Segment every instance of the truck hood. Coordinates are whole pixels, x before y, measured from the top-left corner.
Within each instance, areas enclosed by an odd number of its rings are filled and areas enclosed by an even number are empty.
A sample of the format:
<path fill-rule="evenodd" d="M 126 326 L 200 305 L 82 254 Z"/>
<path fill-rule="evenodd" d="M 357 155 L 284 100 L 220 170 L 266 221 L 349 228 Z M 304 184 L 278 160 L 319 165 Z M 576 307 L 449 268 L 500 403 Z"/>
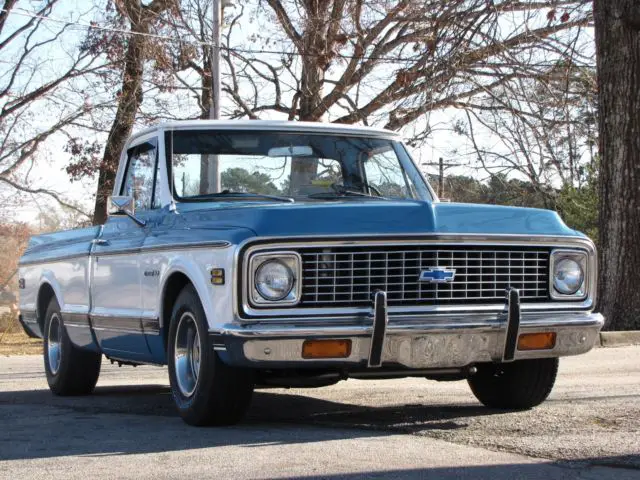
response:
<path fill-rule="evenodd" d="M 177 207 L 181 215 L 172 216 L 179 222 L 186 221 L 190 228 L 236 228 L 249 229 L 259 236 L 374 235 L 413 234 L 417 235 L 434 234 L 497 234 L 581 236 L 581 234 L 567 227 L 555 211 L 504 206 L 411 201 L 346 200 L 342 201 L 284 204 L 214 202 L 181 204 Z"/>

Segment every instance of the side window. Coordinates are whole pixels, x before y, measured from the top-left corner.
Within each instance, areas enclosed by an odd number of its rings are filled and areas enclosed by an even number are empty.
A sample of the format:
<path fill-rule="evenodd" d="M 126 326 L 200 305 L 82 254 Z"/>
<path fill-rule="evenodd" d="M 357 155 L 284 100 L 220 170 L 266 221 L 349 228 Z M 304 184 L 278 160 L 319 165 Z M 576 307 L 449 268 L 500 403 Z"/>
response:
<path fill-rule="evenodd" d="M 398 165 L 399 161 L 393 150 L 388 150 L 376 153 L 363 162 L 367 183 L 383 196 L 387 197 L 406 198 L 414 198 L 414 195 L 405 177 L 404 170 Z"/>
<path fill-rule="evenodd" d="M 151 143 L 145 143 L 128 150 L 129 160 L 126 172 L 126 175 L 121 194 L 127 196 L 133 196 L 136 210 L 148 210 L 159 205 L 154 205 L 154 183 L 156 175 L 157 163 L 157 147 Z"/>

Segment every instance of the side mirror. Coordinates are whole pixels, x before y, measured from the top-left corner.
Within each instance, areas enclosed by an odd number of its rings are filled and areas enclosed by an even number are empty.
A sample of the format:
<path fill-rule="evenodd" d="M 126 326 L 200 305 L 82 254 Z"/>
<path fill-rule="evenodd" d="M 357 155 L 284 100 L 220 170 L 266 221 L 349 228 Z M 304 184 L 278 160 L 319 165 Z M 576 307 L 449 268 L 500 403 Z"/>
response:
<path fill-rule="evenodd" d="M 108 203 L 110 207 L 109 215 L 123 215 L 127 212 L 133 215 L 135 211 L 135 202 L 133 197 L 127 196 L 111 196 Z"/>
<path fill-rule="evenodd" d="M 109 216 L 126 215 L 138 225 L 142 227 L 146 225 L 145 221 L 136 217 L 134 213 L 135 211 L 135 202 L 133 197 L 127 196 L 110 196 L 108 203 L 110 206 Z"/>

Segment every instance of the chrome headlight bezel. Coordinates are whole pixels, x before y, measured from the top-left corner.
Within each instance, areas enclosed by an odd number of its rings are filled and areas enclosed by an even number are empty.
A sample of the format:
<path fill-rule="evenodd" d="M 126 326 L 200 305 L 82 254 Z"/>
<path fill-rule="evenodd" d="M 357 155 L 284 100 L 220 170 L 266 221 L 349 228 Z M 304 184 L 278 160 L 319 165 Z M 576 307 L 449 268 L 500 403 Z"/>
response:
<path fill-rule="evenodd" d="M 249 273 L 248 284 L 249 300 L 250 304 L 256 307 L 283 306 L 297 305 L 300 301 L 302 269 L 301 264 L 301 257 L 297 252 L 279 252 L 259 253 L 252 256 L 249 263 Z M 293 277 L 291 288 L 288 293 L 281 298 L 277 299 L 269 299 L 264 297 L 260 292 L 256 284 L 257 271 L 265 264 L 270 262 L 279 262 L 289 269 Z"/>
<path fill-rule="evenodd" d="M 590 273 L 589 270 L 589 258 L 587 252 L 580 250 L 556 249 L 551 252 L 549 266 L 549 289 L 550 297 L 554 300 L 584 300 L 588 295 Z M 558 263 L 566 259 L 572 260 L 577 263 L 582 271 L 582 283 L 575 293 L 569 294 L 563 293 L 556 289 L 555 282 L 555 268 Z"/>

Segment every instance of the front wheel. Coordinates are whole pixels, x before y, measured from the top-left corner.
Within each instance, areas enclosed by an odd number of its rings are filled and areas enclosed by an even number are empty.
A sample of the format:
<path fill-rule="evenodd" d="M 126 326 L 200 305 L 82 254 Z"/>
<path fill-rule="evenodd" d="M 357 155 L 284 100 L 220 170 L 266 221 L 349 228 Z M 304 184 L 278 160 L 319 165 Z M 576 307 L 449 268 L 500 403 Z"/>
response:
<path fill-rule="evenodd" d="M 479 364 L 477 373 L 467 380 L 472 391 L 478 400 L 486 406 L 491 408 L 519 410 L 532 408 L 542 403 L 549 395 L 554 385 L 558 368 L 558 358 L 523 360 L 501 364 Z"/>
<path fill-rule="evenodd" d="M 252 371 L 248 369 L 236 368 L 224 364 L 213 349 L 208 337 L 208 330 L 204 312 L 194 287 L 189 285 L 179 294 L 172 312 L 168 342 L 168 356 L 169 376 L 172 394 L 180 415 L 186 423 L 196 426 L 219 425 L 232 425 L 241 420 L 249 406 L 254 386 Z"/>
<path fill-rule="evenodd" d="M 101 354 L 94 352 L 80 349 L 72 343 L 65 329 L 59 305 L 56 299 L 52 298 L 45 314 L 44 335 L 44 363 L 47 380 L 50 389 L 54 394 L 63 396 L 74 395 L 85 395 L 92 392 L 98 380 L 101 364 Z"/>

